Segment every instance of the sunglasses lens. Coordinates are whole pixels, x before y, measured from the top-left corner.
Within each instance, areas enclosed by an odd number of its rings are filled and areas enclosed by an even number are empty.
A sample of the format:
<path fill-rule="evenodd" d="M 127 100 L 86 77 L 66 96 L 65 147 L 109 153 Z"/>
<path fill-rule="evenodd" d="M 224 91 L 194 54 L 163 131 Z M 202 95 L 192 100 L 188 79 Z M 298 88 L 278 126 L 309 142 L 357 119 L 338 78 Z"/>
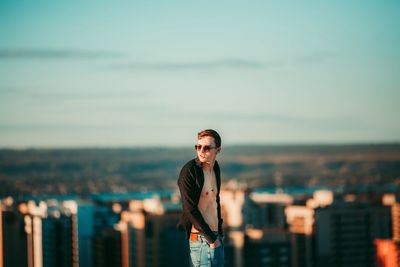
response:
<path fill-rule="evenodd" d="M 208 145 L 203 145 L 205 146 L 200 145 L 196 145 L 194 146 L 196 150 L 200 152 L 202 151 L 207 153 L 208 152 L 212 149 L 215 148 Z"/>

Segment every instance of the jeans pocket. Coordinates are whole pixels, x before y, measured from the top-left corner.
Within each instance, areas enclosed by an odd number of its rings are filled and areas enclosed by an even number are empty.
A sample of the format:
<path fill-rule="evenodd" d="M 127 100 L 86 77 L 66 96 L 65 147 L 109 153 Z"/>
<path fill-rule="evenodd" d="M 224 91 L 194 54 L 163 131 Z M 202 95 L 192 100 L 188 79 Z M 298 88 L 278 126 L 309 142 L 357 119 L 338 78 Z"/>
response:
<path fill-rule="evenodd" d="M 200 266 L 202 249 L 201 244 L 201 242 L 195 241 L 190 241 L 189 248 L 190 246 L 190 255 L 191 261 L 193 266 L 196 267 Z"/>

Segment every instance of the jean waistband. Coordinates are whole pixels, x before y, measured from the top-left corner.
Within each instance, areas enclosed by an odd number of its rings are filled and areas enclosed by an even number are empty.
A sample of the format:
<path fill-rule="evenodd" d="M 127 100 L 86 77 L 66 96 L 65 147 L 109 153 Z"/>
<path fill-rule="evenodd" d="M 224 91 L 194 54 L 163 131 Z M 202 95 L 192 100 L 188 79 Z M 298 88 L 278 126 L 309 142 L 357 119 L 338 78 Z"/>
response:
<path fill-rule="evenodd" d="M 189 232 L 192 233 L 197 234 L 203 236 L 205 235 L 199 232 Z M 219 236 L 220 235 L 218 231 L 212 231 L 214 234 Z"/>
<path fill-rule="evenodd" d="M 203 242 L 209 243 L 208 242 L 205 236 L 203 235 L 205 234 L 197 233 L 196 233 L 198 237 L 198 241 Z M 213 232 L 216 236 L 217 239 L 222 239 L 222 236 L 217 232 Z"/>

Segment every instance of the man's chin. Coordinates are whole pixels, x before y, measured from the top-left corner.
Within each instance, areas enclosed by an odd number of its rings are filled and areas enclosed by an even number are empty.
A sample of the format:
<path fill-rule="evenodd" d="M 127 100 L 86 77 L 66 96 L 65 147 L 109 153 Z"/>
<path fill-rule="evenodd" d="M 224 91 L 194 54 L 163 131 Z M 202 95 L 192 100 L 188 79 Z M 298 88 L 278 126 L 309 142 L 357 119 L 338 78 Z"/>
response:
<path fill-rule="evenodd" d="M 207 159 L 205 158 L 199 157 L 199 160 L 203 163 L 207 162 Z"/>

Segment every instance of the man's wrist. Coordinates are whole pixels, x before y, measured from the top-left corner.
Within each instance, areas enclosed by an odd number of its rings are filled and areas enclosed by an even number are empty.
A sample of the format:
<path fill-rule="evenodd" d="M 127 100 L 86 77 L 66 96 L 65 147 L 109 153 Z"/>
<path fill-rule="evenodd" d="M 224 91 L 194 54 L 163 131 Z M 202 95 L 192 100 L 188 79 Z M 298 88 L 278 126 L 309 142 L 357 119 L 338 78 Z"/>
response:
<path fill-rule="evenodd" d="M 211 244 L 210 245 L 211 248 L 215 248 L 219 246 L 221 243 L 219 239 L 217 238 L 215 242 Z"/>

